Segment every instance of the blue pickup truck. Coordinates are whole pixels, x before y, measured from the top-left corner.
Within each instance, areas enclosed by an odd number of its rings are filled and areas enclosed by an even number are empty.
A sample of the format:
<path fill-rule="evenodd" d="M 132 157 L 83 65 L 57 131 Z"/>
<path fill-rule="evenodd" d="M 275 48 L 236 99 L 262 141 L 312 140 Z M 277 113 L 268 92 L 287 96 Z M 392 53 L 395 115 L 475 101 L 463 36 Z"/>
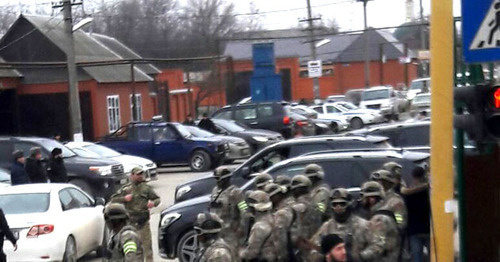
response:
<path fill-rule="evenodd" d="M 222 163 L 228 149 L 228 145 L 224 142 L 218 139 L 193 137 L 181 124 L 177 123 L 151 121 L 153 122 L 135 122 L 127 124 L 108 136 L 104 137 L 101 143 L 104 145 L 122 153 L 143 157 L 152 160 L 159 166 L 163 164 L 188 164 L 193 171 L 206 171 L 217 166 Z"/>

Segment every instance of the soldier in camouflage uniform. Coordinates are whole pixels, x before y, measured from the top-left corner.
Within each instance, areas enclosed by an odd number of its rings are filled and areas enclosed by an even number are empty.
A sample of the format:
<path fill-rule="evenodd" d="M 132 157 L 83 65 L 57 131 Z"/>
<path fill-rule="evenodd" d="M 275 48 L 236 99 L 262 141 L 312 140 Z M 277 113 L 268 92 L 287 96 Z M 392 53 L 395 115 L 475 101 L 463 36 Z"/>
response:
<path fill-rule="evenodd" d="M 288 206 L 290 206 L 293 201 L 294 203 L 294 198 L 292 194 L 291 193 L 291 178 L 285 175 L 280 175 L 275 178 L 275 184 L 276 184 L 282 187 L 283 190 L 282 191 L 285 196 L 285 198 L 282 202 Z"/>
<path fill-rule="evenodd" d="M 383 165 L 382 169 L 386 170 L 392 173 L 395 177 L 397 182 L 394 188 L 394 190 L 397 194 L 401 194 L 401 188 L 406 188 L 407 186 L 405 182 L 402 178 L 402 171 L 403 167 L 399 164 L 395 162 L 388 162 Z"/>
<path fill-rule="evenodd" d="M 398 227 L 401 232 L 404 232 L 407 226 L 408 216 L 405 202 L 401 196 L 395 192 L 395 187 L 397 184 L 397 179 L 394 173 L 386 170 L 379 170 L 372 173 L 371 176 L 371 180 L 379 182 L 383 186 L 385 193 L 385 201 L 386 209 L 394 213 Z"/>
<path fill-rule="evenodd" d="M 214 213 L 224 221 L 223 228 L 221 232 L 221 237 L 228 243 L 239 243 L 238 240 L 242 238 L 244 231 L 240 225 L 242 218 L 242 214 L 246 211 L 247 207 L 243 194 L 239 188 L 231 184 L 232 170 L 226 167 L 218 167 L 214 172 L 214 177 L 217 181 L 217 184 L 212 191 L 209 211 Z"/>
<path fill-rule="evenodd" d="M 138 167 L 132 169 L 130 177 L 131 182 L 125 185 L 116 192 L 111 198 L 111 202 L 124 204 L 124 205 L 130 216 L 131 225 L 138 229 L 138 232 L 141 239 L 145 255 L 146 261 L 153 261 L 152 242 L 150 225 L 149 221 L 150 217 L 150 208 L 157 207 L 160 203 L 160 198 L 150 186 L 144 181 L 144 171 Z"/>
<path fill-rule="evenodd" d="M 140 239 L 134 227 L 129 225 L 129 216 L 123 204 L 111 203 L 104 208 L 104 216 L 108 228 L 110 229 L 112 234 L 108 242 L 106 255 L 103 261 L 116 262 L 141 262 L 144 260 L 143 255 L 143 251 Z"/>
<path fill-rule="evenodd" d="M 269 195 L 263 191 L 255 190 L 250 193 L 248 197 L 248 203 L 249 209 L 253 214 L 256 222 L 252 225 L 248 240 L 245 246 L 240 250 L 239 255 L 243 261 L 276 261 L 275 251 L 271 235 L 273 228 L 273 219 L 271 213 L 272 207 L 272 203 L 269 198 Z"/>
<path fill-rule="evenodd" d="M 311 241 L 316 247 L 312 252 L 310 261 L 323 261 L 323 256 L 317 251 L 320 250 L 322 238 L 331 234 L 335 234 L 341 237 L 345 244 L 349 261 L 360 261 L 359 253 L 367 247 L 370 239 L 369 225 L 368 221 L 364 219 L 352 214 L 352 210 L 353 200 L 351 195 L 345 188 L 337 188 L 332 191 L 331 203 L 331 207 L 333 211 L 333 218 L 324 223 L 321 227 L 311 239 Z"/>
<path fill-rule="evenodd" d="M 258 173 L 255 175 L 254 186 L 254 190 L 259 190 L 263 191 L 266 185 L 273 182 L 273 177 L 266 173 Z"/>
<path fill-rule="evenodd" d="M 360 252 L 360 256 L 363 261 L 386 262 L 396 262 L 399 260 L 401 244 L 401 238 L 394 215 L 391 211 L 386 209 L 385 206 L 384 199 L 385 195 L 383 187 L 377 182 L 373 181 L 370 181 L 363 184 L 361 191 L 363 199 L 363 203 L 371 210 L 371 217 L 369 223 L 369 228 L 371 232 L 370 242 L 367 248 Z"/>
<path fill-rule="evenodd" d="M 215 213 L 200 213 L 197 217 L 194 227 L 197 234 L 198 245 L 199 249 L 197 251 L 197 257 L 195 261 L 200 262 L 231 262 L 236 261 L 235 250 L 231 248 L 232 247 L 219 236 L 224 223 Z"/>
<path fill-rule="evenodd" d="M 311 204 L 318 210 L 322 217 L 322 222 L 326 221 L 330 216 L 330 210 L 327 208 L 330 204 L 330 192 L 331 190 L 328 184 L 323 183 L 324 176 L 324 172 L 320 165 L 314 164 L 310 164 L 305 167 L 305 175 L 311 180 L 312 186 L 310 196 L 311 200 Z"/>
<path fill-rule="evenodd" d="M 283 262 L 290 261 L 289 257 L 293 257 L 293 248 L 290 239 L 290 230 L 294 217 L 294 213 L 292 208 L 287 201 L 286 191 L 286 187 L 273 183 L 267 185 L 265 188 L 265 192 L 269 195 L 270 199 L 273 204 L 273 210 L 274 228 L 271 236 L 274 244 L 276 256 L 276 261 Z"/>
<path fill-rule="evenodd" d="M 321 225 L 321 213 L 319 213 L 316 207 L 311 204 L 310 192 L 312 184 L 308 177 L 302 175 L 298 175 L 292 178 L 291 190 L 296 200 L 291 205 L 294 212 L 294 220 L 290 229 L 290 239 L 295 249 L 294 259 L 306 261 L 310 250 L 309 240 Z"/>

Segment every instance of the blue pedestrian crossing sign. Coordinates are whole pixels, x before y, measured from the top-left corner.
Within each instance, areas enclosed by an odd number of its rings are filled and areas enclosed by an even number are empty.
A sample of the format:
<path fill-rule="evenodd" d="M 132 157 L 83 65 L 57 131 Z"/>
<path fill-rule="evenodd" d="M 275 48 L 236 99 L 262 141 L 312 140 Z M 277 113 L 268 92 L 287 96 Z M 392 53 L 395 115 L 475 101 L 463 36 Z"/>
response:
<path fill-rule="evenodd" d="M 464 60 L 469 63 L 478 63 L 485 62 L 500 61 L 500 0 L 462 0 L 462 24 L 463 52 Z"/>

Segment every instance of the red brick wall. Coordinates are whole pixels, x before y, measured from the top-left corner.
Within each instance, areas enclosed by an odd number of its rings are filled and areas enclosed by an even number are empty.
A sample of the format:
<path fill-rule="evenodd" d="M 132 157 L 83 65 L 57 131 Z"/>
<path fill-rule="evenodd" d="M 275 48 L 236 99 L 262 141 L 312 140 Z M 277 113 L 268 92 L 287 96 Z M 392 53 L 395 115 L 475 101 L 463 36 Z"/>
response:
<path fill-rule="evenodd" d="M 18 78 L 0 78 L 0 89 L 14 89 L 18 87 L 20 83 L 20 79 Z"/>

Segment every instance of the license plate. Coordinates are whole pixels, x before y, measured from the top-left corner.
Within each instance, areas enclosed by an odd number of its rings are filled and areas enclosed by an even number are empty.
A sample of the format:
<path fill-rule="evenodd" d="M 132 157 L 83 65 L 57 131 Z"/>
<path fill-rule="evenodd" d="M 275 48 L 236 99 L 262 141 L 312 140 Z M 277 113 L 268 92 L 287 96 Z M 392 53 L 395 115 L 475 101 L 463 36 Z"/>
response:
<path fill-rule="evenodd" d="M 125 178 L 126 179 L 122 179 L 120 180 L 120 184 L 126 184 L 128 180 Z"/>

